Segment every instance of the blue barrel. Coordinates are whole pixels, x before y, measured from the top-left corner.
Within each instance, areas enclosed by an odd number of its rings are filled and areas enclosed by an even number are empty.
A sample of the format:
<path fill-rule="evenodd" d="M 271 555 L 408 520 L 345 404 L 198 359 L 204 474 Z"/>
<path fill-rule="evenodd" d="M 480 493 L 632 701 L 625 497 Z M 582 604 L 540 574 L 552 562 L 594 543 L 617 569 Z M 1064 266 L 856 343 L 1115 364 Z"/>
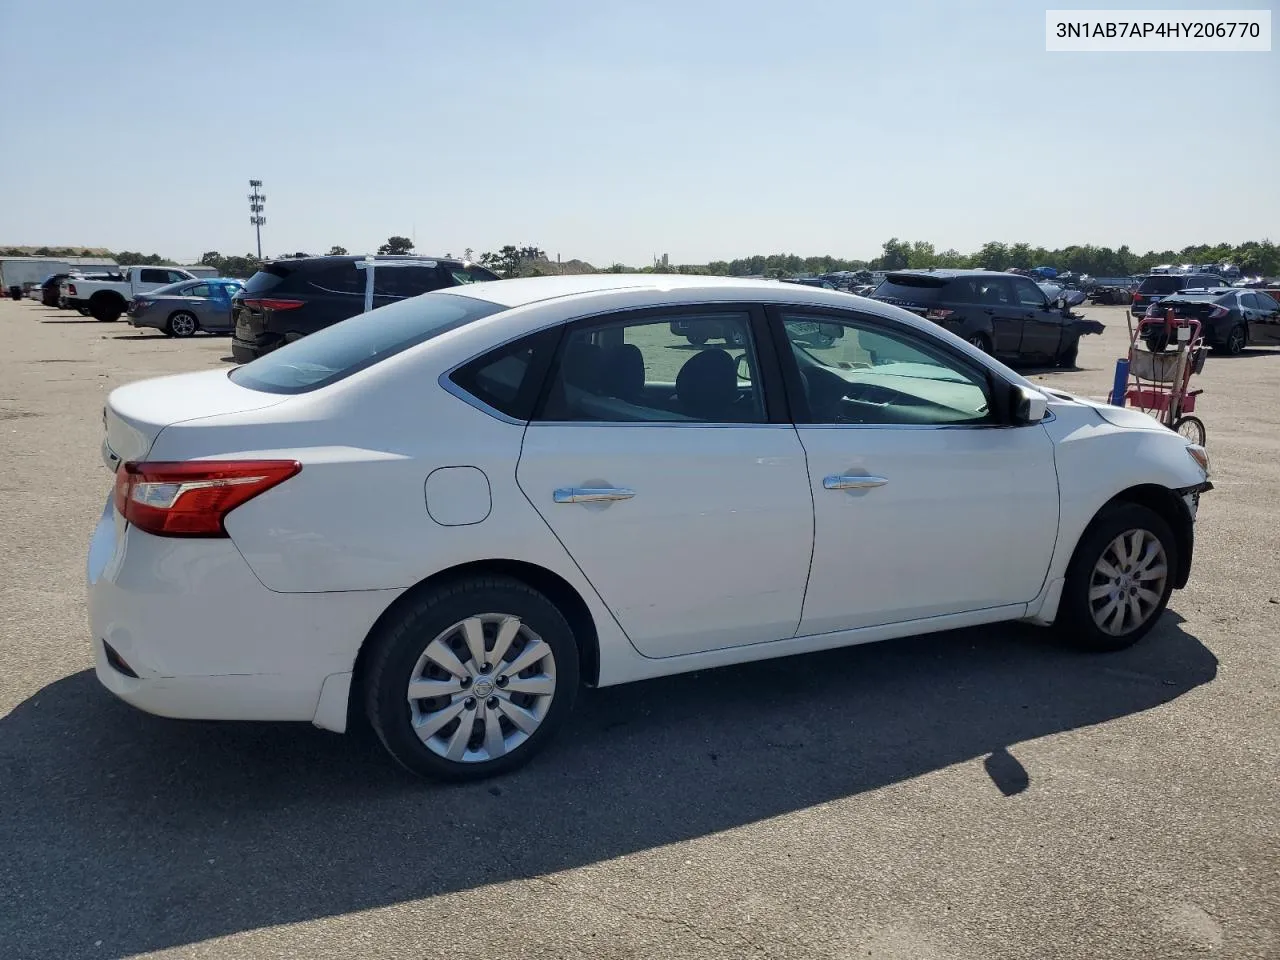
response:
<path fill-rule="evenodd" d="M 1125 406 L 1127 381 L 1129 370 L 1129 358 L 1120 358 L 1116 363 L 1112 392 L 1110 398 L 1110 404 L 1121 407 Z"/>

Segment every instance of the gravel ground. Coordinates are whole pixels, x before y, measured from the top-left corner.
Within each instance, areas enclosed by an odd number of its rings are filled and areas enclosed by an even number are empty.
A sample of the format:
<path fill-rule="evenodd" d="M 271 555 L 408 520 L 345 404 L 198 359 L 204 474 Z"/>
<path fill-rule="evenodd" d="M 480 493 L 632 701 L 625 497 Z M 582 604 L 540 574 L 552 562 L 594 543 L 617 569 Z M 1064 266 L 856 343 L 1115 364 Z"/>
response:
<path fill-rule="evenodd" d="M 102 402 L 110 388 L 138 378 L 224 365 L 229 342 L 204 336 L 183 343 L 27 303 L 1 302 L 0 549 L 6 557 L 0 599 L 0 958 L 229 957 L 670 957 L 975 958 L 1280 956 L 1280 656 L 1280 535 L 1280 351 L 1210 358 L 1200 384 L 1217 489 L 1203 500 L 1194 575 L 1154 634 L 1129 652 L 1095 658 L 1060 650 L 1035 628 L 993 626 L 589 692 L 559 742 L 525 771 L 493 783 L 445 788 L 408 780 L 366 742 L 297 725 L 197 724 L 150 718 L 111 698 L 93 679 L 84 607 L 83 555 L 110 481 L 99 459 Z M 1102 397 L 1126 342 L 1123 308 L 1090 308 L 1108 330 L 1084 342 L 1078 371 L 1042 375 L 1046 383 Z"/>

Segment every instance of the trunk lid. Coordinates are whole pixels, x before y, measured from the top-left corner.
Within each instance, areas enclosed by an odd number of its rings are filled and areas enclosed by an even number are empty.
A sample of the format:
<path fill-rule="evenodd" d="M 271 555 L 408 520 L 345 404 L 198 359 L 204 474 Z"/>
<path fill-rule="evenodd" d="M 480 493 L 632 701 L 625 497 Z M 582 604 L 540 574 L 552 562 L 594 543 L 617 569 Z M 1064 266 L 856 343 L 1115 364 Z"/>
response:
<path fill-rule="evenodd" d="M 223 369 L 149 379 L 120 387 L 112 391 L 104 408 L 105 437 L 102 453 L 108 468 L 114 470 L 120 461 L 135 461 L 144 459 L 165 427 L 186 421 L 265 408 L 284 402 L 289 396 L 254 391 L 233 383 Z"/>

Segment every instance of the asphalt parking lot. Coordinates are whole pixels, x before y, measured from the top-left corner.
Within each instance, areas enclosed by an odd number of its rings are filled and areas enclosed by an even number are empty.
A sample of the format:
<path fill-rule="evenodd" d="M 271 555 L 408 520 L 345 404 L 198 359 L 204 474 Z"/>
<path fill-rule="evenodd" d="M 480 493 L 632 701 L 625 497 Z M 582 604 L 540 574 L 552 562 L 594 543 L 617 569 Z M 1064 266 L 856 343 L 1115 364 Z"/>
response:
<path fill-rule="evenodd" d="M 517 775 L 480 785 L 444 788 L 409 779 L 367 743 L 298 725 L 198 724 L 153 719 L 111 698 L 93 678 L 83 595 L 84 550 L 111 483 L 99 456 L 102 402 L 112 387 L 144 377 L 226 365 L 228 339 L 201 336 L 187 342 L 8 299 L 0 303 L 0 552 L 6 557 L 0 595 L 0 958 L 231 957 L 670 957 L 975 958 L 1280 956 L 1280 533 L 1280 351 L 1253 350 L 1238 358 L 1210 357 L 1199 383 L 1216 488 L 1202 503 L 1193 578 L 1152 636 L 1120 655 L 1084 656 L 1061 649 L 1033 627 L 987 627 L 588 692 L 560 740 Z M 1102 397 L 1126 342 L 1123 308 L 1087 308 L 1108 330 L 1082 342 L 1079 371 L 1030 374 L 1068 390 Z"/>

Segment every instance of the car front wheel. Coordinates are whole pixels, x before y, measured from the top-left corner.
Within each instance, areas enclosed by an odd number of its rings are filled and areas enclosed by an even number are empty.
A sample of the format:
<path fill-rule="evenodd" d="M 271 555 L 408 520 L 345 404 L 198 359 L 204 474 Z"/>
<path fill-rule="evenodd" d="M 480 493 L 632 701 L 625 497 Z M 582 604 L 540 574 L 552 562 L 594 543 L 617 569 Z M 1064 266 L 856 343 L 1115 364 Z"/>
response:
<path fill-rule="evenodd" d="M 1168 604 L 1178 559 L 1177 544 L 1170 527 L 1159 514 L 1137 503 L 1115 503 L 1104 508 L 1085 532 L 1069 565 L 1057 620 L 1058 629 L 1069 643 L 1087 650 L 1101 651 L 1120 650 L 1137 642 L 1151 630 Z"/>
<path fill-rule="evenodd" d="M 579 656 L 573 632 L 562 613 L 547 597 L 517 580 L 484 576 L 436 587 L 416 598 L 378 629 L 365 679 L 365 705 L 369 721 L 384 746 L 400 764 L 418 775 L 449 780 L 473 780 L 507 772 L 527 762 L 554 734 L 572 709 L 579 681 Z"/>

